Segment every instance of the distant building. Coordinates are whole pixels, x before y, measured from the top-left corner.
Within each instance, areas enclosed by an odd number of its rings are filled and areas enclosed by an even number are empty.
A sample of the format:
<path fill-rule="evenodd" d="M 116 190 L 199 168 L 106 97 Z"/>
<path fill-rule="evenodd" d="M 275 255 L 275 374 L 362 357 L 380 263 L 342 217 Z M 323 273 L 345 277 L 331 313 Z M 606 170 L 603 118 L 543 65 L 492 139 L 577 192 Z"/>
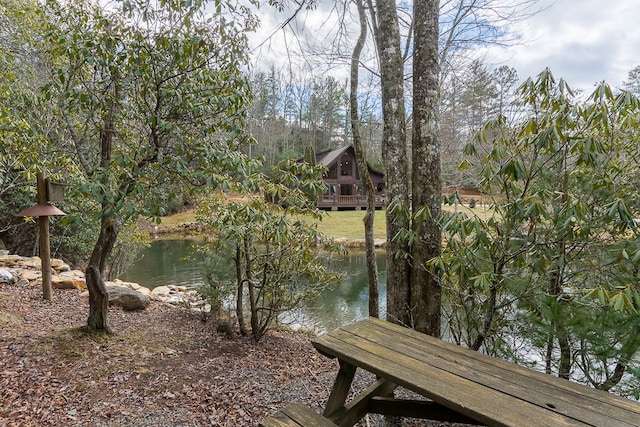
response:
<path fill-rule="evenodd" d="M 317 207 L 321 209 L 357 209 L 366 208 L 367 200 L 362 181 L 357 166 L 355 152 L 353 146 L 349 145 L 332 151 L 324 151 L 316 154 L 316 164 L 325 166 L 328 170 L 324 178 L 327 187 L 324 193 L 318 199 Z M 375 205 L 378 210 L 385 207 L 385 197 L 384 174 L 367 165 L 371 178 L 376 189 L 376 196 Z"/>

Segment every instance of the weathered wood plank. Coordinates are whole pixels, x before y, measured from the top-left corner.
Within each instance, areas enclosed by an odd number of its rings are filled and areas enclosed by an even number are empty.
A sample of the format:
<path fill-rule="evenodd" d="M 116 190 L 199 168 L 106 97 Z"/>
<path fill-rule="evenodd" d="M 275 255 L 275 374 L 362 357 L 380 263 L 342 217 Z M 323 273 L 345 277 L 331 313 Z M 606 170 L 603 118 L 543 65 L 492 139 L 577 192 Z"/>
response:
<path fill-rule="evenodd" d="M 339 360 L 340 368 L 335 381 L 324 411 L 323 414 L 326 418 L 331 418 L 339 410 L 344 407 L 346 398 L 347 398 L 356 370 L 356 366 L 349 364 L 343 360 Z"/>
<path fill-rule="evenodd" d="M 340 426 L 352 426 L 365 416 L 369 411 L 369 405 L 373 397 L 389 395 L 397 386 L 384 379 L 380 379 L 354 398 L 346 405 L 335 413 L 330 418 Z"/>
<path fill-rule="evenodd" d="M 621 425 L 637 418 L 640 424 L 640 405 L 636 402 L 535 371 L 436 339 L 402 328 L 402 333 L 397 333 L 398 327 L 387 322 L 375 321 L 366 323 L 365 334 L 369 339 L 378 340 L 383 339 L 391 331 L 394 337 L 393 349 L 443 369 L 518 398 L 527 400 L 543 408 L 571 416 L 599 425 L 614 423 Z M 353 332 L 358 335 L 359 325 L 354 325 Z"/>
<path fill-rule="evenodd" d="M 618 407 L 627 409 L 634 414 L 638 414 L 640 409 L 638 403 L 621 397 L 548 375 L 543 375 L 539 372 L 473 351 L 430 337 L 426 337 L 428 342 L 426 351 L 457 363 L 467 363 L 471 368 L 478 367 L 484 372 L 493 372 L 498 378 L 503 378 L 500 373 L 505 371 L 509 372 L 508 378 L 515 374 L 544 384 L 545 388 L 550 384 L 557 388 L 559 392 L 578 393 L 580 398 L 588 397 L 600 403 L 613 404 Z M 424 335 L 403 327 L 375 319 L 371 319 L 368 323 L 388 329 L 392 331 L 403 330 L 405 336 L 411 337 L 415 340 L 425 342 Z"/>
<path fill-rule="evenodd" d="M 303 404 L 298 402 L 293 402 L 285 408 L 273 415 L 266 418 L 262 423 L 262 427 L 337 427 L 334 423 L 318 414 L 310 408 Z"/>
<path fill-rule="evenodd" d="M 260 427 L 300 427 L 300 425 L 285 414 L 280 411 L 268 417 L 260 423 Z"/>
<path fill-rule="evenodd" d="M 350 331 L 364 339 L 372 340 L 421 361 L 520 399 L 526 400 L 539 406 L 543 409 L 553 411 L 597 425 L 607 425 L 613 422 L 617 425 L 624 425 L 628 420 L 636 418 L 640 420 L 640 405 L 625 399 L 537 372 L 475 352 L 437 340 L 412 333 L 407 334 L 406 329 L 399 332 L 392 328 L 393 341 L 389 342 L 389 330 L 383 322 L 370 322 L 366 324 L 356 325 Z"/>
<path fill-rule="evenodd" d="M 489 425 L 535 426 L 544 425 L 640 426 L 640 405 L 621 398 L 539 373 L 450 344 L 389 323 L 376 320 L 366 320 L 314 340 L 314 345 L 320 350 L 396 382 L 462 414 Z"/>
<path fill-rule="evenodd" d="M 432 401 L 422 400 L 413 400 L 397 399 L 389 397 L 374 396 L 369 403 L 369 412 L 383 415 L 421 418 L 438 421 L 442 421 L 472 424 L 477 424 L 477 421 L 449 409 Z"/>
<path fill-rule="evenodd" d="M 503 394 L 452 374 L 418 362 L 406 356 L 341 331 L 320 337 L 314 344 L 328 352 L 330 348 L 339 349 L 338 357 L 416 392 L 475 420 L 485 424 L 496 426 L 526 426 L 537 427 L 544 424 L 535 421 L 533 415 L 540 411 L 535 405 L 514 399 L 514 402 L 508 401 Z M 562 426 L 583 426 L 586 424 L 570 420 L 556 414 L 551 413 L 546 415 L 547 425 Z"/>

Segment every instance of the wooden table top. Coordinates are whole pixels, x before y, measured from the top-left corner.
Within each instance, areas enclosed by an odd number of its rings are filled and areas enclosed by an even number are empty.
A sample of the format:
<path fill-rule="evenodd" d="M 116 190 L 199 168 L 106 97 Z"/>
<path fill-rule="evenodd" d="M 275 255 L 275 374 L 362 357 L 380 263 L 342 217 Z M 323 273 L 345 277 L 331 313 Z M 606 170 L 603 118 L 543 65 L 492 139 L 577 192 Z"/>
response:
<path fill-rule="evenodd" d="M 640 426 L 640 403 L 529 369 L 466 349 L 391 323 L 371 318 L 344 327 L 315 339 L 312 344 L 320 352 L 367 371 L 400 385 L 457 412 L 490 426 L 536 427 L 545 426 L 586 426 L 619 427 Z"/>

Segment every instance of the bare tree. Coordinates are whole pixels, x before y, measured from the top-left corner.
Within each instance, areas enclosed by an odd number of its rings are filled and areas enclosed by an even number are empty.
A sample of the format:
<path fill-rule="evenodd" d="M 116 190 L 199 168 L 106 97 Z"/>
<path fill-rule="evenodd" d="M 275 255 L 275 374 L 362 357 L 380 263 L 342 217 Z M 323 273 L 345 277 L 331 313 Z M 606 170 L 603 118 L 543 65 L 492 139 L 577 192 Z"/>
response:
<path fill-rule="evenodd" d="M 509 29 L 510 25 L 528 18 L 549 7 L 544 1 L 538 0 L 444 0 L 440 2 L 439 15 L 439 40 L 440 72 L 441 80 L 445 80 L 455 75 L 462 65 L 470 60 L 477 59 L 477 49 L 484 46 L 495 45 L 509 46 L 520 42 L 520 36 Z"/>
<path fill-rule="evenodd" d="M 369 296 L 369 315 L 373 317 L 379 317 L 379 297 L 378 276 L 373 228 L 375 216 L 375 189 L 369 171 L 361 139 L 358 103 L 359 67 L 360 56 L 367 37 L 367 19 L 365 7 L 362 0 L 355 0 L 360 21 L 360 34 L 353 51 L 350 74 L 350 108 L 352 139 L 358 167 L 367 199 L 367 211 L 364 218 L 365 238 Z"/>

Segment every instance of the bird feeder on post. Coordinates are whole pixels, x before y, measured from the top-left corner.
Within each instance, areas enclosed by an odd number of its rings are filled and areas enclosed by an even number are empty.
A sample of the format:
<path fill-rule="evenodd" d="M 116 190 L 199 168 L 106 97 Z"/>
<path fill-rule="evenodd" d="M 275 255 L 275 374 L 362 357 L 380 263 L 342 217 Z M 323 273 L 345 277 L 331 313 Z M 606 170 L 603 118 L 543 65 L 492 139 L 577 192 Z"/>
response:
<path fill-rule="evenodd" d="M 38 217 L 39 229 L 39 251 L 41 262 L 43 294 L 43 298 L 47 300 L 52 299 L 50 242 L 49 225 L 48 216 L 63 216 L 67 214 L 47 202 L 52 201 L 62 201 L 64 193 L 64 184 L 52 183 L 40 171 L 37 175 L 37 204 L 19 213 L 18 216 L 25 217 Z"/>

